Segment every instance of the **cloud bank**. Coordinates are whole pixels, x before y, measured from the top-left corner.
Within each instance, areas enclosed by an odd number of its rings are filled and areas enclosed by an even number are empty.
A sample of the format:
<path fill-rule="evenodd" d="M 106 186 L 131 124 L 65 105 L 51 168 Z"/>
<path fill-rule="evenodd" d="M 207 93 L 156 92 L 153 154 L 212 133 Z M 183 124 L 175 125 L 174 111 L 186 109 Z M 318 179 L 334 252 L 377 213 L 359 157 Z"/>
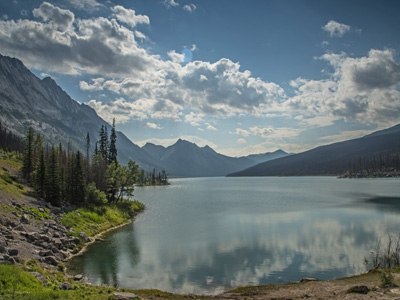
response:
<path fill-rule="evenodd" d="M 394 49 L 372 49 L 364 57 L 352 57 L 345 53 L 327 52 L 319 58 L 334 71 L 323 79 L 315 80 L 300 77 L 290 82 L 290 93 L 277 84 L 253 76 L 249 70 L 242 70 L 240 63 L 224 57 L 214 62 L 198 61 L 184 62 L 184 56 L 174 50 L 168 52 L 168 58 L 153 54 L 142 46 L 140 41 L 147 37 L 138 30 L 138 26 L 150 26 L 149 16 L 137 14 L 135 10 L 116 5 L 109 9 L 109 17 L 98 17 L 87 19 L 77 18 L 72 11 L 60 8 L 48 2 L 44 2 L 32 12 L 35 19 L 0 20 L 0 42 L 3 54 L 21 58 L 27 66 L 50 72 L 74 75 L 90 75 L 93 79 L 80 81 L 80 89 L 88 91 L 108 91 L 115 97 L 107 103 L 93 98 L 89 103 L 103 118 L 110 121 L 114 117 L 121 123 L 132 119 L 146 120 L 149 127 L 156 128 L 157 120 L 166 119 L 175 122 L 186 122 L 193 126 L 216 131 L 215 127 L 208 122 L 206 115 L 221 117 L 249 115 L 265 118 L 280 116 L 291 117 L 300 122 L 299 115 L 321 121 L 324 116 L 326 123 L 339 118 L 371 124 L 394 124 L 400 120 L 400 65 L 396 62 Z M 322 27 L 331 37 L 341 37 L 351 30 L 350 26 L 332 20 Z M 271 133 L 262 128 L 247 128 L 236 132 L 243 137 L 254 135 L 271 138 Z M 86 0 L 81 4 L 95 8 L 101 6 L 95 0 Z M 172 0 L 165 0 L 164 5 L 171 7 L 180 5 Z M 193 12 L 197 6 L 189 5 L 185 9 Z M 277 133 L 286 136 L 286 127 Z M 78 6 L 78 2 L 69 0 L 74 3 Z"/>

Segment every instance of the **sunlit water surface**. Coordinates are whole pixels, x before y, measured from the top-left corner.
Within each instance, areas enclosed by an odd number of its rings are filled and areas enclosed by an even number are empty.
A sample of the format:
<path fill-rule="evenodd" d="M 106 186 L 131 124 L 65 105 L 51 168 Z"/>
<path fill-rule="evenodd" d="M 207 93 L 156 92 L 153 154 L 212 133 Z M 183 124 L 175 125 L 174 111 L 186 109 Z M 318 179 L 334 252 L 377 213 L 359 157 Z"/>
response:
<path fill-rule="evenodd" d="M 85 254 L 74 259 L 68 267 L 74 272 L 84 274 L 90 283 L 114 285 L 134 289 L 153 288 L 178 293 L 215 294 L 240 286 L 290 282 L 299 280 L 304 277 L 315 277 L 321 279 L 333 279 L 364 272 L 363 259 L 370 254 L 379 239 L 389 233 L 400 233 L 400 179 L 338 179 L 331 177 L 257 177 L 253 178 L 200 178 L 171 180 L 171 186 L 136 188 L 135 199 L 145 203 L 147 209 L 137 217 L 134 223 L 107 234 L 104 242 L 93 244 Z"/>

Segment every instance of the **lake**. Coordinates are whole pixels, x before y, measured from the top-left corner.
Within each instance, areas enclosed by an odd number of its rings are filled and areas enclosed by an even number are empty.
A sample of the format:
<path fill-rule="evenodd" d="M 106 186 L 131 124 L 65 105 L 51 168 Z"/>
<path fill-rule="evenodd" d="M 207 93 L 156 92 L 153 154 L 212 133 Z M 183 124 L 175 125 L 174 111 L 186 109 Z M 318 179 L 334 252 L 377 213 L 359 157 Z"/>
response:
<path fill-rule="evenodd" d="M 68 267 L 72 272 L 84 274 L 90 283 L 114 285 L 134 289 L 152 288 L 178 293 L 216 294 L 239 286 L 282 283 L 297 281 L 304 277 L 314 277 L 320 279 L 333 279 L 365 272 L 364 257 L 368 257 L 380 238 L 385 237 L 388 232 L 397 236 L 400 232 L 400 179 L 339 179 L 332 177 L 268 177 L 226 178 L 207 178 L 173 179 L 170 186 L 158 187 L 137 187 L 134 198 L 146 204 L 146 210 L 131 224 L 105 235 L 105 241 L 91 245 L 85 254 L 72 260 Z"/>

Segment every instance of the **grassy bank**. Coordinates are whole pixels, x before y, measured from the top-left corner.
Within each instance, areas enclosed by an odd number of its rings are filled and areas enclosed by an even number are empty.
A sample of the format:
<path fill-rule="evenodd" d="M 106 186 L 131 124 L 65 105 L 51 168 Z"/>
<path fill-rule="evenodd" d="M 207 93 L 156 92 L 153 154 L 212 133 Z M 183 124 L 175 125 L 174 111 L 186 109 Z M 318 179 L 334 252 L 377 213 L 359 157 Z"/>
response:
<path fill-rule="evenodd" d="M 111 228 L 131 221 L 133 217 L 144 209 L 144 205 L 137 201 L 124 201 L 119 203 L 88 208 L 79 208 L 66 213 L 62 218 L 60 223 L 73 229 L 72 235 L 77 236 L 80 232 L 85 232 L 88 237 L 92 237 Z"/>

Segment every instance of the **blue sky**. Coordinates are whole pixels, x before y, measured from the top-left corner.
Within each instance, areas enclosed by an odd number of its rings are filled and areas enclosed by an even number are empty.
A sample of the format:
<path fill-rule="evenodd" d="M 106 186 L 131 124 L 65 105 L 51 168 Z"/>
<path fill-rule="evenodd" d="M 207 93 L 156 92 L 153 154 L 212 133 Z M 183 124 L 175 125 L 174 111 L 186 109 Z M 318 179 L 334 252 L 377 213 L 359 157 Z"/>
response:
<path fill-rule="evenodd" d="M 150 142 L 167 146 L 182 138 L 203 146 L 207 144 L 220 153 L 236 156 L 273 151 L 279 149 L 294 153 L 310 149 L 320 145 L 362 136 L 376 130 L 398 124 L 400 120 L 400 67 L 399 63 L 400 37 L 399 1 L 337 0 L 314 1 L 264 0 L 241 1 L 223 0 L 140 0 L 110 1 L 89 0 L 35 1 L 10 0 L 0 2 L 0 53 L 19 58 L 39 77 L 50 76 L 75 100 L 90 105 L 109 123 L 115 116 L 118 128 L 139 145 Z"/>

